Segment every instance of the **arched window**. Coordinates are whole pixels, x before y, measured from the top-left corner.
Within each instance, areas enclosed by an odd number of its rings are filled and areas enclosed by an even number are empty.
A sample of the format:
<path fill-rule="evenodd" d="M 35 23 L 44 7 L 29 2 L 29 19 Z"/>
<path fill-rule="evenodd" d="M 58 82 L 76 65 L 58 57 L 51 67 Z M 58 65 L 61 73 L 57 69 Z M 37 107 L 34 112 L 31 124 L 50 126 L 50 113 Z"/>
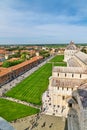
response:
<path fill-rule="evenodd" d="M 56 88 L 59 90 L 59 87 Z"/>
<path fill-rule="evenodd" d="M 62 100 L 66 99 L 65 98 L 65 96 L 62 96 Z"/>
<path fill-rule="evenodd" d="M 59 78 L 59 74 L 58 72 L 58 76 Z"/>
<path fill-rule="evenodd" d="M 82 75 L 80 73 L 80 79 Z"/>
<path fill-rule="evenodd" d="M 74 74 L 72 74 L 72 77 L 74 77 Z"/>
<path fill-rule="evenodd" d="M 66 72 L 65 74 L 65 78 L 67 76 Z"/>

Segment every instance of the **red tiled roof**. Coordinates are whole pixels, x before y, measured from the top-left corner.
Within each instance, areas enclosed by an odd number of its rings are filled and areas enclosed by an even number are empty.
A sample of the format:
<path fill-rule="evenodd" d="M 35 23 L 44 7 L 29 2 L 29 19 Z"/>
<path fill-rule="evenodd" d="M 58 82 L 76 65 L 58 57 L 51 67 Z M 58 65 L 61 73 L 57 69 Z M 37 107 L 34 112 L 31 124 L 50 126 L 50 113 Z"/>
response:
<path fill-rule="evenodd" d="M 31 59 L 21 63 L 15 66 L 11 67 L 13 71 L 14 70 L 15 70 L 19 68 L 24 67 L 24 66 L 32 63 L 38 60 L 38 59 L 42 59 L 42 56 L 36 56 L 32 58 Z"/>
<path fill-rule="evenodd" d="M 19 58 L 12 58 L 7 61 L 13 61 L 21 59 Z"/>
<path fill-rule="evenodd" d="M 4 62 L 0 62 L 0 67 L 3 63 Z"/>
<path fill-rule="evenodd" d="M 5 54 L 6 50 L 4 49 L 0 49 L 0 54 Z"/>
<path fill-rule="evenodd" d="M 36 56 L 31 59 L 26 61 L 14 66 L 8 68 L 4 68 L 0 67 L 0 76 L 3 76 L 7 74 L 13 70 L 16 70 L 27 65 L 32 63 L 38 60 L 38 59 L 42 59 L 44 57 L 40 56 Z"/>
<path fill-rule="evenodd" d="M 29 50 L 21 50 L 21 52 L 28 52 L 29 54 Z"/>

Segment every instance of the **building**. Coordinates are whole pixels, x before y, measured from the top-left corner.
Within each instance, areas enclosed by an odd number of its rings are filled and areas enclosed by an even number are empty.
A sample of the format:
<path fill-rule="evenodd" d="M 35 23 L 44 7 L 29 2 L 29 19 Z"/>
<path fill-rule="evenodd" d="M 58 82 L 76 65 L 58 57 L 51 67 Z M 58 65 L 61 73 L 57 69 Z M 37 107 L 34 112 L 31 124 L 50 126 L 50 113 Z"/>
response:
<path fill-rule="evenodd" d="M 41 56 L 36 56 L 34 57 L 29 60 L 23 62 L 17 65 L 7 68 L 0 67 L 0 86 L 4 85 L 4 84 L 9 82 L 10 81 L 14 79 L 20 75 L 21 75 L 32 68 L 36 66 L 43 61 L 43 57 Z"/>
<path fill-rule="evenodd" d="M 6 59 L 5 58 L 2 54 L 2 56 L 0 56 L 0 62 L 2 62 Z"/>
<path fill-rule="evenodd" d="M 43 94 L 42 99 L 43 103 L 42 112 L 45 114 L 58 116 L 67 117 L 68 113 L 70 113 L 69 111 L 71 110 L 69 106 L 68 102 L 75 102 L 75 101 L 71 99 L 72 95 L 73 92 L 78 90 L 79 86 L 80 86 L 86 82 L 87 78 L 87 54 L 85 54 L 78 49 L 74 43 L 74 42 L 71 41 L 69 45 L 66 48 L 64 54 L 64 61 L 68 62 L 67 63 L 67 67 L 60 67 L 54 66 L 52 71 L 52 75 L 49 79 L 49 83 L 48 90 Z M 85 110 L 81 111 L 81 112 L 83 115 L 83 121 L 85 117 L 84 116 L 86 116 L 83 111 Z M 81 119 L 80 117 L 78 120 L 78 124 L 79 123 Z M 78 129 L 74 129 L 74 130 L 79 130 L 80 126 L 79 125 Z M 86 129 L 82 129 L 83 127 L 83 125 L 81 129 L 82 130 L 87 130 L 87 127 Z M 69 129 L 69 130 L 73 130 L 73 129 Z M 81 117 L 81 115 L 79 116 Z"/>
<path fill-rule="evenodd" d="M 68 110 L 69 110 L 67 102 L 68 98 L 70 98 L 72 94 L 73 91 L 76 90 L 79 85 L 84 82 L 84 81 L 87 77 L 87 73 L 85 73 L 84 69 L 81 67 L 53 67 L 52 75 L 49 79 L 49 86 L 47 91 L 43 95 L 43 109 L 45 114 L 60 116 L 68 117 L 67 116 Z"/>
<path fill-rule="evenodd" d="M 73 57 L 75 53 L 78 52 L 78 49 L 72 40 L 70 43 L 66 48 L 64 52 L 64 61 L 67 62 L 70 58 L 71 60 L 72 55 Z"/>
<path fill-rule="evenodd" d="M 75 91 L 73 91 L 72 96 L 72 97 L 68 102 L 69 106 L 68 119 L 68 130 L 72 130 L 71 127 L 73 127 L 73 129 L 80 130 L 87 130 L 87 80 L 85 84 L 84 82 L 81 86 L 80 84 L 79 88 Z M 70 125 L 71 123 L 72 125 L 72 126 Z"/>

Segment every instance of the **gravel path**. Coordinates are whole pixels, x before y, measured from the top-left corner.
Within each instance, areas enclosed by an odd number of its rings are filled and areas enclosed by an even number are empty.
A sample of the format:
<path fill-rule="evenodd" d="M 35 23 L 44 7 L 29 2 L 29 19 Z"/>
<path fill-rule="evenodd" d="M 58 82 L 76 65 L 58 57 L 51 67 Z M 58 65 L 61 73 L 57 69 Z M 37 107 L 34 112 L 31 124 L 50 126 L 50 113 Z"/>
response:
<path fill-rule="evenodd" d="M 9 100 L 15 102 L 26 105 L 26 106 L 30 106 L 37 109 L 41 109 L 41 107 L 37 105 L 34 105 L 34 104 L 23 101 L 21 101 L 21 100 L 9 97 L 1 97 L 1 98 Z"/>

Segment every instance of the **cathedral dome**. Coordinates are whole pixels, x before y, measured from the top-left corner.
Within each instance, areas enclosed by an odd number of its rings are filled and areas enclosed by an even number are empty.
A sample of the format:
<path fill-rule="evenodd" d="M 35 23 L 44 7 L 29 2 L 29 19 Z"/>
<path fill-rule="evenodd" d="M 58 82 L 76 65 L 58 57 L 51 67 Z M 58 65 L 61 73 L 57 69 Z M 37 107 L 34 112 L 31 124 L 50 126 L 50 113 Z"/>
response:
<path fill-rule="evenodd" d="M 71 41 L 69 45 L 68 45 L 66 49 L 69 50 L 77 50 L 77 48 L 73 41 Z"/>

